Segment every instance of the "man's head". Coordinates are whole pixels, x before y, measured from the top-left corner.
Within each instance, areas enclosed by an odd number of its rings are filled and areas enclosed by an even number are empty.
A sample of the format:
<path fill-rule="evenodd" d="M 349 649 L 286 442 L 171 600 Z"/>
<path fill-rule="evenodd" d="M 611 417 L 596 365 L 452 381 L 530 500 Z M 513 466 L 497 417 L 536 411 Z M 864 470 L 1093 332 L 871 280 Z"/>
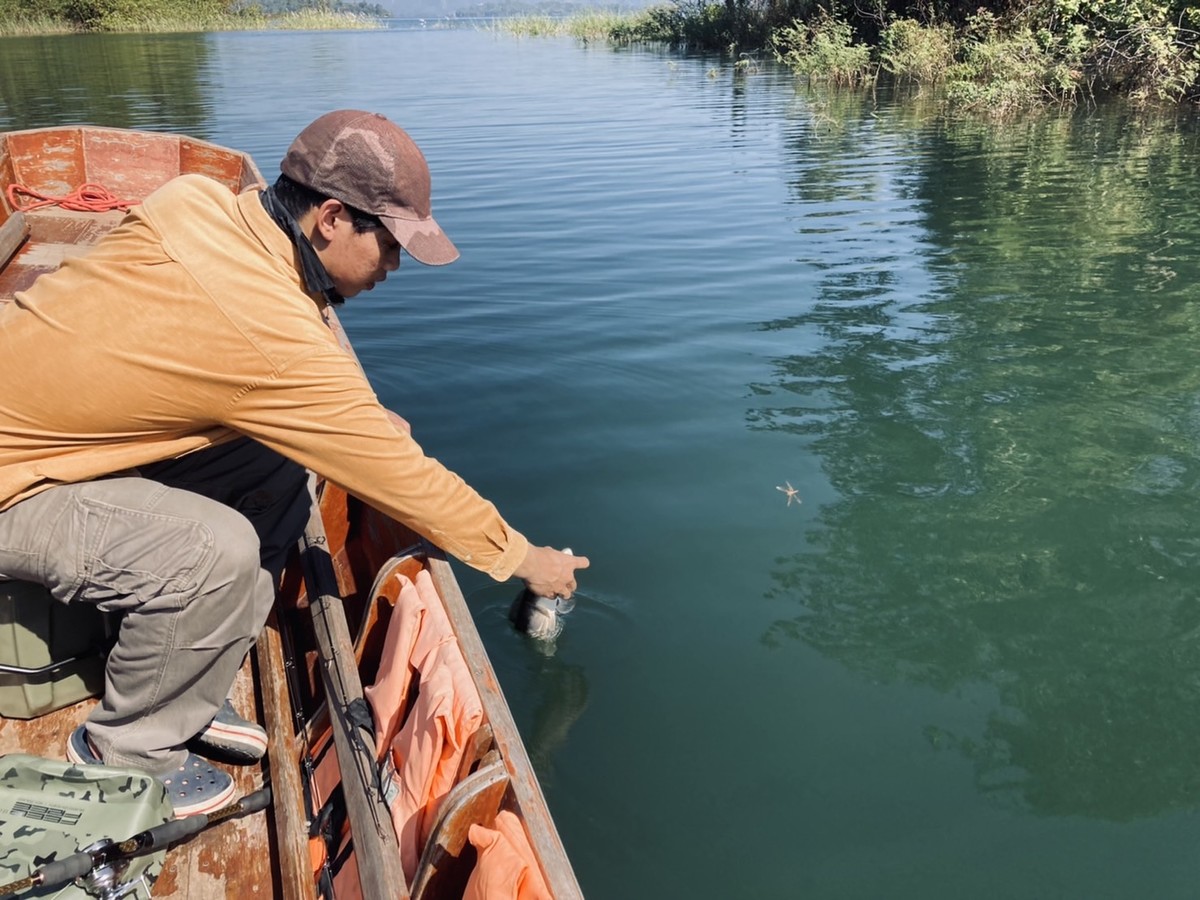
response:
<path fill-rule="evenodd" d="M 340 110 L 320 116 L 296 137 L 281 164 L 283 175 L 320 196 L 338 201 L 346 210 L 345 221 L 352 222 L 358 216 L 357 234 L 364 232 L 362 213 L 377 219 L 390 238 L 381 244 L 397 243 L 422 264 L 443 265 L 458 259 L 458 252 L 431 215 L 429 169 L 419 148 L 404 131 L 381 115 L 357 110 Z M 336 232 L 318 231 L 318 237 L 338 243 Z M 317 239 L 313 241 L 324 263 L 331 265 Z M 333 251 L 354 249 L 348 245 L 334 246 Z"/>

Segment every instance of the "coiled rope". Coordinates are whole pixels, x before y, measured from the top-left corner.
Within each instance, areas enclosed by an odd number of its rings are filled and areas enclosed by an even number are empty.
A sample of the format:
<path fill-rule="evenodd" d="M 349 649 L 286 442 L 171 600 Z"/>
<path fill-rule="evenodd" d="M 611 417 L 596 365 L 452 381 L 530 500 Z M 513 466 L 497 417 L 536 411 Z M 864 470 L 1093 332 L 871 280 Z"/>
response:
<path fill-rule="evenodd" d="M 66 195 L 56 196 L 45 194 L 23 185 L 14 183 L 7 186 L 7 196 L 10 206 L 16 211 L 23 212 L 53 206 L 58 206 L 69 211 L 94 212 L 102 212 L 114 210 L 126 210 L 141 201 L 119 198 L 101 184 L 85 183 Z"/>

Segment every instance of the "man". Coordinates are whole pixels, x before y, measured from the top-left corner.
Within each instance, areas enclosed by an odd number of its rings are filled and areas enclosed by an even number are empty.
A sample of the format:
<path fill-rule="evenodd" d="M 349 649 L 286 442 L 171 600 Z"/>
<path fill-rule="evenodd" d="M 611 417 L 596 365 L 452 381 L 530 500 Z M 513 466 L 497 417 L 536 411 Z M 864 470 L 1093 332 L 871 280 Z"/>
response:
<path fill-rule="evenodd" d="M 431 266 L 452 262 L 459 254 L 430 214 L 430 170 L 408 134 L 380 115 L 344 109 L 318 118 L 291 144 L 274 187 L 237 196 L 202 176 L 181 176 L 154 193 L 88 254 L 43 277 L 0 313 L 0 378 L 8 387 L 0 401 L 0 576 L 44 583 L 59 602 L 94 604 L 123 614 L 118 641 L 108 660 L 104 698 L 67 743 L 70 759 L 144 768 L 164 781 L 180 815 L 211 811 L 233 795 L 232 779 L 201 756 L 216 751 L 257 759 L 266 747 L 262 730 L 237 716 L 225 699 L 243 657 L 265 622 L 286 554 L 304 528 L 309 506 L 305 469 L 313 469 L 499 581 L 517 575 L 537 594 L 570 596 L 587 559 L 532 545 L 461 479 L 421 452 L 403 420 L 383 409 L 353 359 L 338 346 L 322 315 L 326 306 L 370 289 L 398 267 L 402 251 Z"/>

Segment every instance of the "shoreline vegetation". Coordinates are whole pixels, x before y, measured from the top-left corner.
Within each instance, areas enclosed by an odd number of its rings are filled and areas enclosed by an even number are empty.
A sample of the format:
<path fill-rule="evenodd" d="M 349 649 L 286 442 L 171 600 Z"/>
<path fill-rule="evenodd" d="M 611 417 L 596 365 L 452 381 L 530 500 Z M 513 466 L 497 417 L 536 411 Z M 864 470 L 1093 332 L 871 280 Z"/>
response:
<path fill-rule="evenodd" d="M 518 34 L 569 34 L 587 42 L 603 39 L 615 44 L 659 43 L 686 50 L 721 52 L 737 69 L 752 71 L 763 57 L 773 57 L 803 77 L 840 86 L 869 87 L 885 77 L 905 82 L 954 109 L 999 118 L 1051 107 L 1072 107 L 1110 97 L 1124 98 L 1145 109 L 1200 103 L 1200 3 L 1182 0 L 821 0 L 675 0 L 632 14 L 611 14 L 606 27 L 600 15 L 562 19 L 556 31 L 545 17 L 535 16 L 502 21 L 498 26 Z"/>
<path fill-rule="evenodd" d="M 0 37 L 97 32 L 124 32 L 157 33 L 244 30 L 329 30 L 380 29 L 386 27 L 382 20 L 388 11 L 376 5 L 360 3 L 246 2 L 239 0 L 0 0 Z"/>
<path fill-rule="evenodd" d="M 660 44 L 683 50 L 720 53 L 742 74 L 751 74 L 762 59 L 772 57 L 803 77 L 840 86 L 871 86 L 886 77 L 905 82 L 959 110 L 1000 117 L 1051 107 L 1071 107 L 1114 95 L 1145 108 L 1200 102 L 1200 0 L 670 0 L 636 11 L 607 11 L 581 8 L 563 15 L 561 2 L 548 14 L 501 15 L 489 7 L 488 28 L 521 37 L 570 36 L 585 42 L 607 42 L 615 45 Z M 389 11 L 375 4 L 311 0 L 0 0 L 0 36 L 88 31 L 209 31 L 243 29 L 380 29 Z M 468 22 L 475 14 L 462 11 L 445 24 Z"/>

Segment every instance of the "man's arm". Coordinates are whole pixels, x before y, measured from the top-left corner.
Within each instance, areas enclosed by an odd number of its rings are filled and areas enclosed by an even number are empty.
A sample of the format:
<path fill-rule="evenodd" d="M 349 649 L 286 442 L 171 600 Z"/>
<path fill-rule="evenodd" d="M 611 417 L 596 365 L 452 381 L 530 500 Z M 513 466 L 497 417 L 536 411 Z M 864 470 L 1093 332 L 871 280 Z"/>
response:
<path fill-rule="evenodd" d="M 530 590 L 537 595 L 570 597 L 577 588 L 575 573 L 577 569 L 587 568 L 590 564 L 587 558 L 561 552 L 553 548 L 530 545 L 524 560 L 514 571 L 514 576 L 522 579 Z M 389 420 L 402 434 L 411 435 L 411 427 L 407 420 L 391 410 L 386 410 Z"/>
<path fill-rule="evenodd" d="M 465 563 L 501 581 L 519 573 L 535 592 L 569 594 L 574 588 L 574 571 L 587 561 L 544 547 L 531 553 L 528 540 L 501 517 L 495 507 L 435 459 L 427 457 L 402 424 L 404 420 L 384 409 L 352 357 L 331 344 L 296 359 L 294 363 L 240 396 L 227 411 L 222 424 L 256 439 L 407 525 Z"/>

